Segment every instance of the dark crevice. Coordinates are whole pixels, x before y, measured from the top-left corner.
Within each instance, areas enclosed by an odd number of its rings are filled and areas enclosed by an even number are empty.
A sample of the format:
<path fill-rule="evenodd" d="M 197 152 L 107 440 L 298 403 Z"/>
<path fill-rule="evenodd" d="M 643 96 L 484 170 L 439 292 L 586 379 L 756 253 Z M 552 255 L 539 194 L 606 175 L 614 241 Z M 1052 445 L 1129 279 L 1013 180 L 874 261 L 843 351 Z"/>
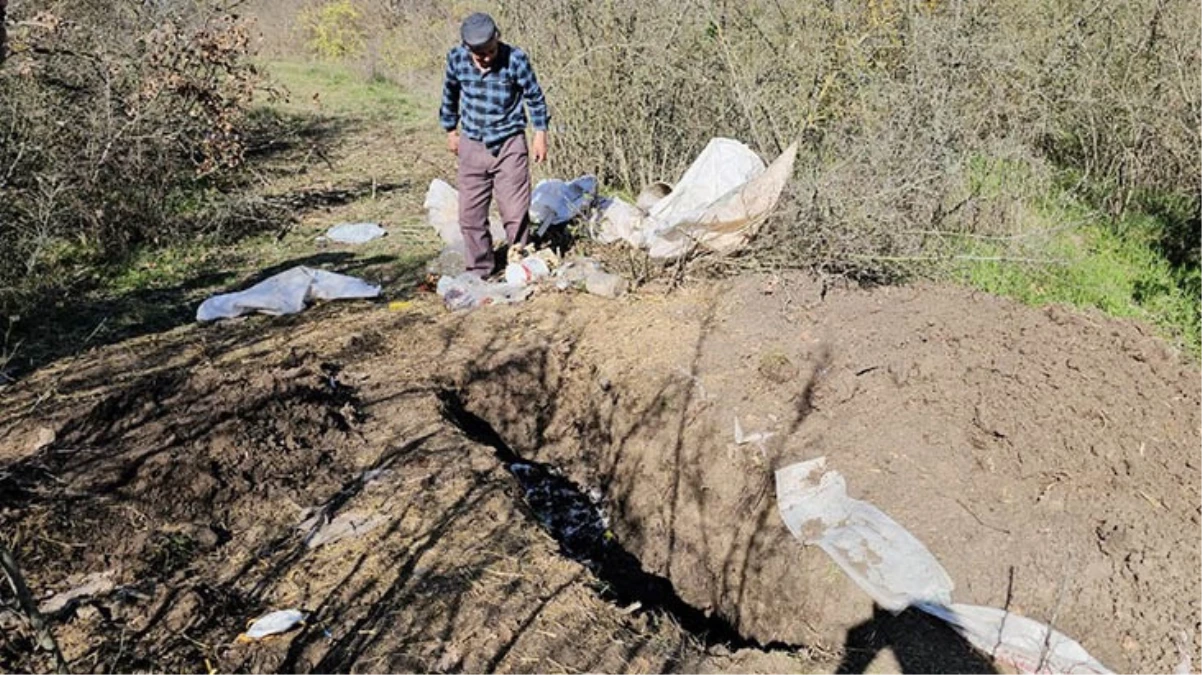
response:
<path fill-rule="evenodd" d="M 489 423 L 467 409 L 459 392 L 444 389 L 439 392 L 443 417 L 470 439 L 493 449 L 496 457 L 517 481 L 523 492 L 525 505 L 533 517 L 559 544 L 562 554 L 584 564 L 598 580 L 602 598 L 621 607 L 637 606 L 641 612 L 661 613 L 668 616 L 684 630 L 707 647 L 723 646 L 731 650 L 748 649 L 797 652 L 803 647 L 778 641 L 763 643 L 740 634 L 724 616 L 708 613 L 684 601 L 668 579 L 645 570 L 637 557 L 622 547 L 608 526 L 608 519 L 600 505 L 602 496 L 594 489 L 591 494 L 567 478 L 552 465 L 525 460 L 512 449 Z"/>

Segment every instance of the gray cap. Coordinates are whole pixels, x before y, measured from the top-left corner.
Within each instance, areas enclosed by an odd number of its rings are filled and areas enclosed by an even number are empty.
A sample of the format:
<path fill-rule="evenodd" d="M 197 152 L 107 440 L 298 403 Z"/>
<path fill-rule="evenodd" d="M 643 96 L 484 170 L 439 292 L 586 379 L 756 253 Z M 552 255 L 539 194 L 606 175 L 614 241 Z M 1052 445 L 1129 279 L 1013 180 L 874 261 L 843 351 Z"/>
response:
<path fill-rule="evenodd" d="M 479 12 L 470 15 L 463 22 L 461 26 L 461 37 L 465 45 L 471 48 L 476 48 L 484 45 L 498 36 L 498 29 L 492 17 L 485 13 Z"/>

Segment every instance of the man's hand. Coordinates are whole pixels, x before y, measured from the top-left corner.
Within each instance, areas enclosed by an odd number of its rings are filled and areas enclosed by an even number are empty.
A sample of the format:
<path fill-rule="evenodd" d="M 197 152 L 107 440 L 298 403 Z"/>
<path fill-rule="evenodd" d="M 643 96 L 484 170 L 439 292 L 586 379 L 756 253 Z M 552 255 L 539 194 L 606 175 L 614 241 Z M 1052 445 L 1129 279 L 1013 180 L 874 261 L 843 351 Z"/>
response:
<path fill-rule="evenodd" d="M 531 149 L 531 157 L 535 163 L 542 163 L 547 158 L 547 135 L 546 131 L 535 131 Z"/>
<path fill-rule="evenodd" d="M 458 154 L 459 142 L 459 135 L 456 129 L 447 133 L 447 147 L 451 154 L 456 155 Z"/>

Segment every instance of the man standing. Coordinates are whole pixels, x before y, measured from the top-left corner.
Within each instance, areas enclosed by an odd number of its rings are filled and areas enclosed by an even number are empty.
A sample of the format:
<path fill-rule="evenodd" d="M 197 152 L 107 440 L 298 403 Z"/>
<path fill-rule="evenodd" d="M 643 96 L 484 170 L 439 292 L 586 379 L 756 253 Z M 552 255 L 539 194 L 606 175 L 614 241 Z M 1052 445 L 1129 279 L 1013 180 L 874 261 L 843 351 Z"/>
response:
<path fill-rule="evenodd" d="M 449 150 L 458 156 L 459 224 L 465 239 L 467 270 L 483 278 L 493 271 L 492 241 L 488 226 L 489 204 L 494 191 L 509 245 L 525 245 L 527 241 L 527 217 L 530 201 L 529 157 L 541 163 L 547 155 L 546 133 L 549 117 L 545 99 L 526 54 L 522 50 L 502 42 L 499 30 L 491 16 L 476 12 L 463 21 L 461 28 L 462 43 L 448 52 L 439 122 L 447 134 Z M 523 99 L 535 131 L 528 151 L 525 133 L 527 122 Z"/>

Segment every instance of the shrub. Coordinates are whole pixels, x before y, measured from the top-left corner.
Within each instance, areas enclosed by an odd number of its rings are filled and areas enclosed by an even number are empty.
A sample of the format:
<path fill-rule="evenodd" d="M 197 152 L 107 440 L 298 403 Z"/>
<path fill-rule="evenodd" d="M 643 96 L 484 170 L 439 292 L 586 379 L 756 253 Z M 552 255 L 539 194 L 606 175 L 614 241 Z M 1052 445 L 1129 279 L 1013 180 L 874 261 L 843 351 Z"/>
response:
<path fill-rule="evenodd" d="M 17 301 L 12 292 L 33 276 L 39 284 L 65 282 L 42 273 L 55 254 L 99 261 L 117 259 L 139 243 L 169 240 L 189 233 L 203 224 L 177 216 L 172 207 L 179 195 L 213 185 L 242 162 L 244 111 L 260 83 L 258 72 L 247 61 L 251 24 L 222 12 L 174 12 L 171 19 L 142 10 L 139 2 L 63 4 L 64 11 L 20 15 L 15 6 L 9 56 L 0 72 L 0 200 L 0 286 L 9 290 L 0 299 L 5 307 Z"/>

